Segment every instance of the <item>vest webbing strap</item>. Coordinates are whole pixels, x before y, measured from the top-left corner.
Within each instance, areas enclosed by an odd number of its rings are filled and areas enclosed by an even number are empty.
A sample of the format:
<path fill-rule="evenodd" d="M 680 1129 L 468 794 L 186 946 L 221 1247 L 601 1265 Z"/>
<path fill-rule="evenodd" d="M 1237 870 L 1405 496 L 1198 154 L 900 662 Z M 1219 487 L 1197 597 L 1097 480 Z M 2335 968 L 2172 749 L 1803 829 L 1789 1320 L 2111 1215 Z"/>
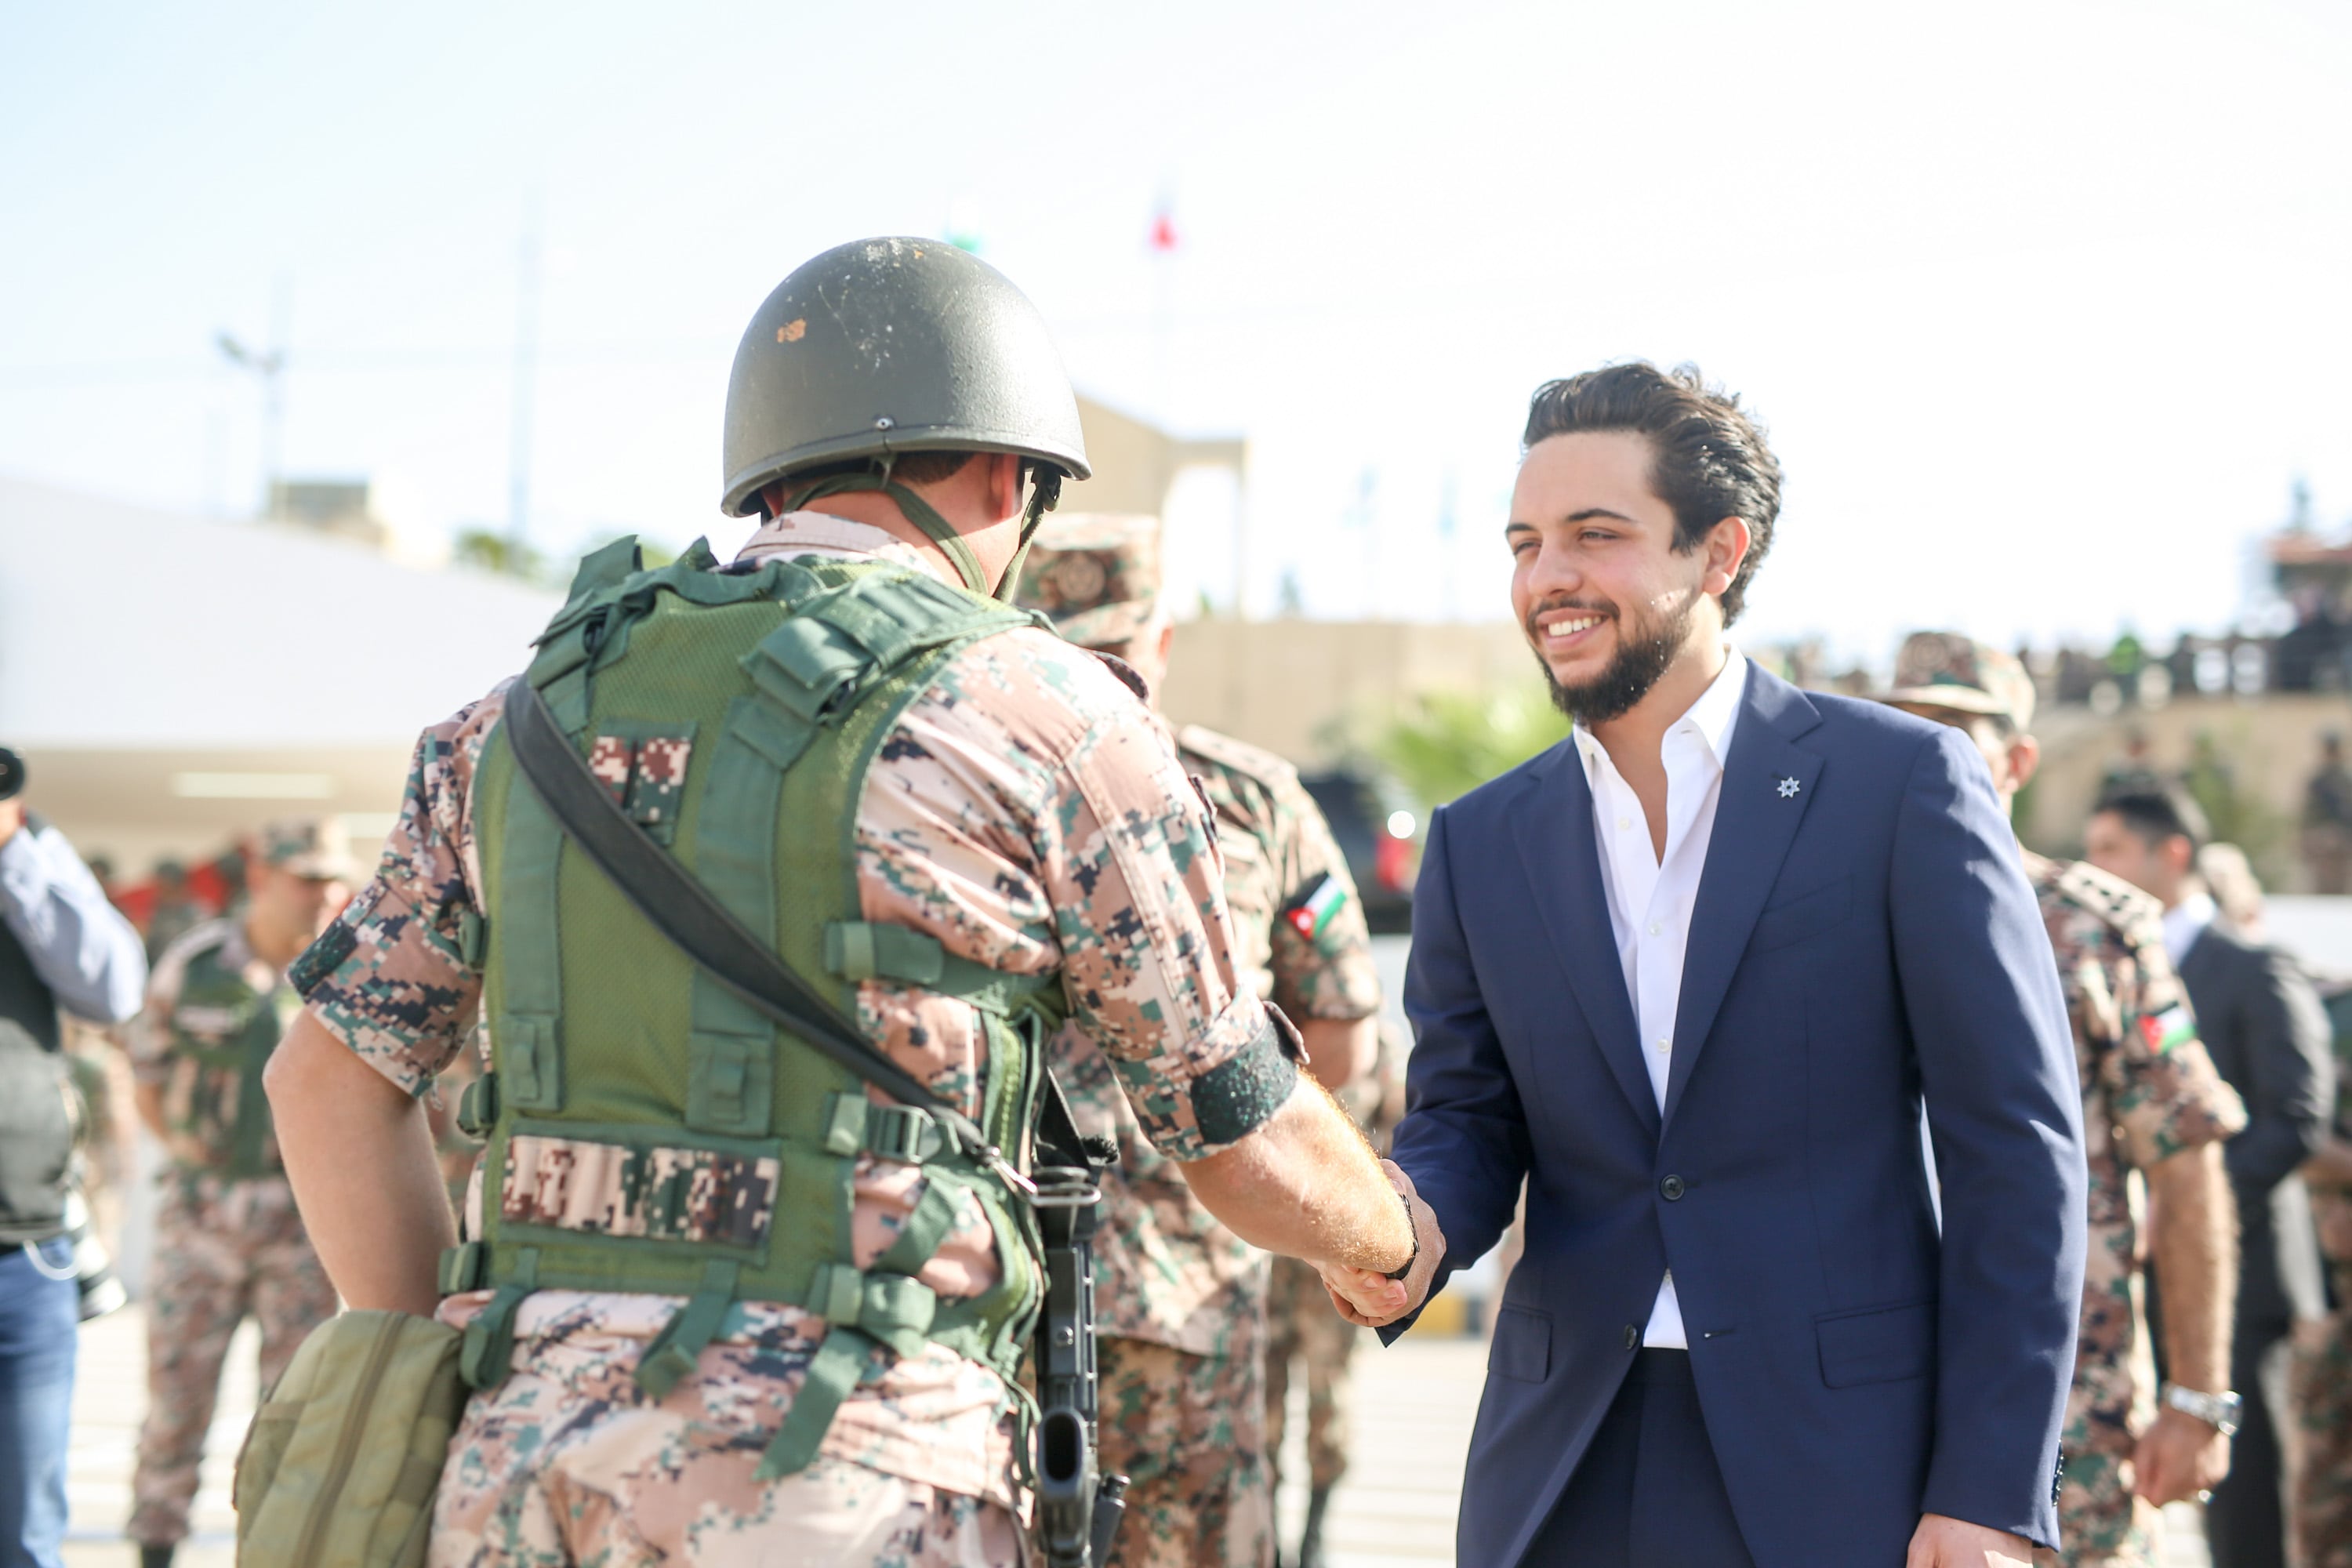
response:
<path fill-rule="evenodd" d="M 857 1329 L 838 1325 L 830 1329 L 814 1354 L 776 1436 L 769 1443 L 754 1473 L 755 1481 L 766 1482 L 803 1470 L 812 1461 L 841 1404 L 861 1379 L 877 1342 Z"/>
<path fill-rule="evenodd" d="M 699 1352 L 719 1331 L 735 1291 L 740 1263 L 732 1259 L 715 1259 L 706 1265 L 703 1286 L 647 1344 L 633 1376 L 640 1388 L 655 1400 L 664 1398 L 678 1382 L 694 1370 Z"/>
<path fill-rule="evenodd" d="M 560 1018 L 562 1005 L 558 877 L 563 833 L 541 799 L 525 791 L 511 794 L 506 809 L 501 903 L 510 912 L 502 923 L 506 962 L 499 1016 L 493 1024 L 502 1054 L 500 1093 L 505 1103 L 520 1110 L 552 1113 L 562 1109 Z M 520 680 L 509 690 L 509 710 L 518 693 L 537 690 Z"/>
<path fill-rule="evenodd" d="M 861 921 L 830 921 L 824 931 L 824 963 L 828 972 L 853 984 L 870 979 L 892 980 L 964 1001 L 985 1011 L 1005 1014 L 1020 1000 L 1046 987 L 1053 976 L 1012 974 L 948 952 L 936 938 L 902 925 Z"/>

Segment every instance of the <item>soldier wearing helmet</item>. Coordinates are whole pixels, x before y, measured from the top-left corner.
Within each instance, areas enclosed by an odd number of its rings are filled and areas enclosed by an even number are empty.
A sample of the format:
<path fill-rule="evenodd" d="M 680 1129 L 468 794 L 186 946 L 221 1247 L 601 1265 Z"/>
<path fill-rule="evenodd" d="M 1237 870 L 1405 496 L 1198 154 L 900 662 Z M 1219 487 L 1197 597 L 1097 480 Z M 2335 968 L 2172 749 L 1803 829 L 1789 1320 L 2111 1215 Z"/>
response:
<path fill-rule="evenodd" d="M 299 965 L 307 1006 L 268 1079 L 292 1174 L 330 1270 L 352 1305 L 425 1312 L 463 1329 L 467 1403 L 434 1506 L 432 1563 L 621 1560 L 920 1565 L 1020 1563 L 1028 1436 L 1020 1352 L 1038 1311 L 1041 1258 L 1031 1131 L 1042 1114 L 1042 1043 L 1067 1016 L 1098 1043 L 1145 1135 L 1236 1234 L 1316 1262 L 1349 1295 L 1393 1304 L 1444 1248 L 1428 1214 L 1401 1201 L 1347 1119 L 1298 1073 L 1281 1028 L 1236 970 L 1211 822 L 1148 711 L 1111 669 L 998 600 L 1063 477 L 1087 474 L 1074 399 L 1040 317 L 1003 277 L 947 244 L 899 237 L 840 246 L 794 270 L 756 312 L 737 355 L 726 420 L 724 510 L 761 521 L 730 562 L 698 543 L 668 568 L 641 571 L 627 542 L 590 557 L 526 672 L 426 733 L 377 878 Z M 545 793 L 550 740 L 609 826 L 668 860 L 881 1060 L 857 1068 L 722 983 L 581 850 L 578 794 Z M 417 1097 L 473 1037 L 486 1024 L 488 1068 L 460 1112 L 488 1147 L 455 1236 Z M 874 1087 L 886 1068 L 934 1107 Z"/>
<path fill-rule="evenodd" d="M 272 823 L 259 833 L 247 902 L 226 917 L 194 923 L 160 951 L 131 1040 L 136 1107 L 165 1153 L 147 1300 L 149 1408 L 140 1434 L 127 1535 L 140 1546 L 143 1568 L 163 1568 L 185 1536 L 225 1360 L 238 1323 L 250 1316 L 259 1328 L 259 1384 L 270 1387 L 309 1332 L 335 1313 L 335 1293 L 302 1226 L 257 1079 L 299 1004 L 287 978 L 289 967 L 348 900 L 356 873 L 341 823 L 330 818 Z"/>
<path fill-rule="evenodd" d="M 1315 1480 L 1302 1563 L 1320 1560 L 1320 1523 L 1340 1465 L 1332 1465 L 1329 1396 L 1358 1330 L 1335 1314 L 1312 1270 L 1304 1270 L 1310 1291 L 1286 1279 L 1285 1309 L 1311 1321 L 1303 1338 L 1287 1320 L 1276 1323 L 1284 1365 L 1271 1357 L 1267 1261 L 1192 1196 L 1174 1163 L 1151 1147 L 1100 1049 L 1075 1026 L 1057 1036 L 1051 1057 L 1084 1127 L 1116 1137 L 1121 1160 L 1108 1180 L 1097 1257 L 1104 1410 L 1104 1464 L 1132 1478 L 1118 1561 L 1128 1568 L 1265 1563 L 1274 1544 L 1266 1379 L 1286 1373 L 1293 1349 L 1313 1363 Z M 1379 988 L 1363 914 L 1341 852 L 1294 768 L 1272 754 L 1195 724 L 1175 730 L 1178 756 L 1214 810 L 1239 970 L 1249 988 L 1299 1022 L 1314 1076 L 1360 1116 L 1371 1110 Z M 1121 658 L 1156 692 L 1167 666 L 1174 626 L 1161 596 L 1160 525 L 1155 517 L 1056 516 L 1038 536 L 1021 582 L 1017 602 L 1048 616 L 1067 641 Z"/>
<path fill-rule="evenodd" d="M 2021 849 L 2067 997 L 2083 1093 L 2091 1237 L 2073 1382 L 2061 1438 L 2060 1549 L 2037 1559 L 2072 1568 L 2153 1568 L 2161 1556 L 2161 1505 L 2209 1489 L 2227 1473 L 2238 1395 L 2226 1392 L 2235 1258 L 2234 1207 L 2221 1163 L 2221 1142 L 2246 1126 L 2246 1110 L 2210 1059 L 2162 939 L 2161 910 L 2152 898 L 2087 863 L 2058 862 Z M 2014 656 L 1957 634 L 1921 632 L 1905 641 L 1885 701 L 1962 730 L 1975 740 L 2005 805 L 2032 778 L 2040 752 L 2031 731 L 2036 696 L 2032 679 Z M 2136 1273 L 2152 1257 L 2166 1281 L 2166 1362 L 2173 1381 L 2159 1409 Z M 2128 1194 L 2130 1173 L 2141 1172 L 2152 1198 L 2145 1237 Z"/>

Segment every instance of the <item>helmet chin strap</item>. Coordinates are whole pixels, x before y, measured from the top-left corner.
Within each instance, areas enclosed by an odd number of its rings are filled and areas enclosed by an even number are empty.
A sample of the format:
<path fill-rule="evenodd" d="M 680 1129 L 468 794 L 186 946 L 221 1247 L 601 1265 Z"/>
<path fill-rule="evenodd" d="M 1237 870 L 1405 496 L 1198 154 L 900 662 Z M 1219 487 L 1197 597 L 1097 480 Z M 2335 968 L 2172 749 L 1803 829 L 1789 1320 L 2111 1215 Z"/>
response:
<path fill-rule="evenodd" d="M 1045 514 L 1057 507 L 1065 474 L 1061 469 L 1042 463 L 1035 473 L 1032 496 L 1025 510 L 1018 544 L 993 596 L 1008 604 L 1013 600 L 1032 542 L 1042 523 Z"/>
<path fill-rule="evenodd" d="M 1023 521 L 1019 544 L 1001 581 L 992 587 L 968 542 L 917 492 L 889 477 L 888 471 L 834 475 L 816 481 L 791 495 L 782 510 L 789 513 L 825 496 L 853 492 L 878 492 L 886 495 L 942 551 L 969 591 L 1010 603 L 1033 539 L 1045 514 L 1058 503 L 1063 476 L 1061 469 L 1040 464 Z"/>

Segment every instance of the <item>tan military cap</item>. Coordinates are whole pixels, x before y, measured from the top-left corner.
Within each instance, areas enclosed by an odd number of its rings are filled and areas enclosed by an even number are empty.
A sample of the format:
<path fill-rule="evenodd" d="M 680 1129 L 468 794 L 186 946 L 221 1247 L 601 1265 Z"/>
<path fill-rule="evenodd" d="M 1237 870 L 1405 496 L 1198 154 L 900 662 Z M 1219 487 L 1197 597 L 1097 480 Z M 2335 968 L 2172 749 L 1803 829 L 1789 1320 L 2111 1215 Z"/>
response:
<path fill-rule="evenodd" d="M 2037 697 L 2032 678 L 2018 658 L 2008 652 L 1955 633 L 1920 632 L 1906 638 L 1898 656 L 1892 688 L 1876 695 L 1884 702 L 1937 707 L 1960 712 L 2008 717 L 2021 731 L 2031 727 Z"/>
<path fill-rule="evenodd" d="M 1076 514 L 1049 517 L 1034 540 L 1017 590 L 1017 605 L 1046 615 L 1066 641 L 1089 647 L 1113 648 L 1132 641 L 1149 626 L 1159 603 L 1161 586 L 1160 520 L 1152 516 L 1130 514 Z"/>
<path fill-rule="evenodd" d="M 360 870 L 351 853 L 348 833 L 339 817 L 281 820 L 265 826 L 257 836 L 261 861 L 305 879 L 352 881 Z"/>

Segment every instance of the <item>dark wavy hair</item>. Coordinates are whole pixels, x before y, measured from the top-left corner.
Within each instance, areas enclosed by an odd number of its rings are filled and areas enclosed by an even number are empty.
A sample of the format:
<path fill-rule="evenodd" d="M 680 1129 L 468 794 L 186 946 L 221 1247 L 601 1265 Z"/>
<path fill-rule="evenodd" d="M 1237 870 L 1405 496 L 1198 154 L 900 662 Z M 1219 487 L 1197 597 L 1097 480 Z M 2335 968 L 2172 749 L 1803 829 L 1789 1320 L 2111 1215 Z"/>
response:
<path fill-rule="evenodd" d="M 1664 373 L 1647 362 L 1632 362 L 1549 382 L 1534 393 L 1523 437 L 1523 451 L 1549 437 L 1577 432 L 1633 431 L 1648 437 L 1653 452 L 1652 488 L 1676 517 L 1675 550 L 1690 553 L 1722 518 L 1736 515 L 1745 520 L 1752 538 L 1748 552 L 1720 600 L 1725 623 L 1733 623 L 1743 609 L 1746 589 L 1769 548 L 1780 503 L 1781 472 L 1761 426 L 1740 407 L 1738 396 L 1705 384 L 1696 366 L 1686 364 Z"/>

